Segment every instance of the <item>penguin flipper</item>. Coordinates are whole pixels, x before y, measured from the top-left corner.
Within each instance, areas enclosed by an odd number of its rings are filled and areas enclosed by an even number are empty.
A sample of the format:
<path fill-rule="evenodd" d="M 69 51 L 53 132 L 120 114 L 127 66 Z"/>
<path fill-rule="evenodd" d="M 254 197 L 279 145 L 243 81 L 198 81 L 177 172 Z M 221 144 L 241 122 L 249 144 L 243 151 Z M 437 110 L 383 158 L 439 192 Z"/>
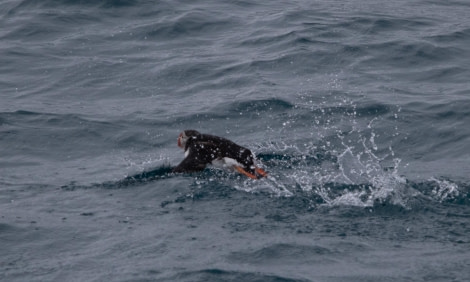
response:
<path fill-rule="evenodd" d="M 209 162 L 206 155 L 201 149 L 204 148 L 204 144 L 193 143 L 188 146 L 187 150 L 187 154 L 184 160 L 177 166 L 171 171 L 177 173 L 182 173 L 195 172 L 204 170 L 206 166 Z"/>
<path fill-rule="evenodd" d="M 188 156 L 177 166 L 171 171 L 174 173 L 185 173 L 201 171 L 205 169 L 206 165 L 207 164 L 199 161 L 198 161 L 190 156 Z"/>

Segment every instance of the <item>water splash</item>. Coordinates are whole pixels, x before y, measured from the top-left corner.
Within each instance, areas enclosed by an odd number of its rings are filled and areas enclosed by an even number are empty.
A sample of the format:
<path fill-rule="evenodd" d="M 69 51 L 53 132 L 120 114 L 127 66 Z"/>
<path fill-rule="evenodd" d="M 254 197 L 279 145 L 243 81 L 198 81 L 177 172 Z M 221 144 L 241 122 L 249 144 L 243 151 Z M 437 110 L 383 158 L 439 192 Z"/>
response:
<path fill-rule="evenodd" d="M 414 193 L 407 184 L 407 179 L 398 174 L 402 159 L 395 156 L 391 143 L 384 135 L 399 136 L 396 121 L 399 117 L 400 107 L 372 104 L 359 107 L 351 100 L 341 95 L 324 98 L 322 102 L 307 95 L 301 95 L 291 112 L 284 114 L 280 126 L 283 136 L 290 136 L 289 140 L 283 139 L 271 140 L 257 146 L 262 153 L 257 156 L 271 170 L 271 189 L 274 194 L 281 195 L 280 191 L 289 191 L 289 196 L 308 193 L 314 197 L 320 197 L 325 205 L 334 206 L 340 205 L 368 207 L 385 202 L 405 207 L 410 196 Z M 250 191 L 256 190 L 256 186 L 252 185 L 248 188 L 238 187 Z M 394 128 L 395 132 L 388 132 L 389 128 Z"/>
<path fill-rule="evenodd" d="M 274 196 L 281 197 L 290 197 L 294 195 L 291 191 L 287 189 L 285 185 L 271 176 L 268 177 L 258 181 L 259 182 L 253 182 L 253 180 L 246 180 L 242 182 L 244 183 L 233 185 L 238 190 L 252 193 L 261 192 L 266 192 Z"/>
<path fill-rule="evenodd" d="M 454 199 L 459 196 L 461 195 L 458 185 L 448 180 L 440 180 L 433 177 L 428 181 L 434 182 L 435 184 L 434 188 L 432 190 L 432 194 L 433 198 L 441 202 Z"/>

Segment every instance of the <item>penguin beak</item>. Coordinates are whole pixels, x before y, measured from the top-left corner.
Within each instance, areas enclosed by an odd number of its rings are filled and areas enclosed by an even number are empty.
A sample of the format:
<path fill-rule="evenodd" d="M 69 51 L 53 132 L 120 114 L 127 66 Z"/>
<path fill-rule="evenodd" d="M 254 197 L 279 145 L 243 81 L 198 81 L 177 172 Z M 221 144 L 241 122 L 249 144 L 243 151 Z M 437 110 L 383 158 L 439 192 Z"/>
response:
<path fill-rule="evenodd" d="M 263 169 L 256 167 L 255 168 L 255 174 L 250 173 L 243 169 L 242 167 L 238 166 L 234 166 L 235 169 L 240 173 L 252 179 L 259 179 L 268 175 Z"/>
<path fill-rule="evenodd" d="M 183 133 L 182 133 L 178 136 L 177 140 L 177 143 L 178 147 L 183 148 L 182 140 L 183 138 Z"/>

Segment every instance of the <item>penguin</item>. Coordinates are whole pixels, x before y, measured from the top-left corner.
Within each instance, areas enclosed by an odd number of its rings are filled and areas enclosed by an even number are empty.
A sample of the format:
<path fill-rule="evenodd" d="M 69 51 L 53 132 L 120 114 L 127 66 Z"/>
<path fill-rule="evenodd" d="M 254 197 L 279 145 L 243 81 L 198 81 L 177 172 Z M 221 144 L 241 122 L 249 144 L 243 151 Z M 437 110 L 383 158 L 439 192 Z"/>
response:
<path fill-rule="evenodd" d="M 182 173 L 202 171 L 209 163 L 217 167 L 222 167 L 232 169 L 252 179 L 259 179 L 267 176 L 267 172 L 255 165 L 255 158 L 250 150 L 224 138 L 207 134 L 202 134 L 195 130 L 185 130 L 179 134 L 177 141 L 177 146 L 185 150 L 185 159 L 171 171 L 175 173 Z"/>

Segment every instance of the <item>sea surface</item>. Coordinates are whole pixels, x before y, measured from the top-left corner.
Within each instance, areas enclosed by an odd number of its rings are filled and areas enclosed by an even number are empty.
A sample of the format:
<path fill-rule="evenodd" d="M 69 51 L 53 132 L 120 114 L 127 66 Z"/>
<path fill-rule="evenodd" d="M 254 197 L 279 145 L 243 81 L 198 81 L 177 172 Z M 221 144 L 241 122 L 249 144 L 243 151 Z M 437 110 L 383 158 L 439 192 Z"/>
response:
<path fill-rule="evenodd" d="M 0 1 L 0 281 L 470 281 L 470 2 L 466 0 L 355 0 L 278 1 L 8 0 Z M 255 181 L 229 171 L 208 168 L 201 173 L 171 174 L 171 169 L 185 157 L 176 144 L 177 134 L 188 128 L 223 137 L 251 149 L 269 177 Z"/>

